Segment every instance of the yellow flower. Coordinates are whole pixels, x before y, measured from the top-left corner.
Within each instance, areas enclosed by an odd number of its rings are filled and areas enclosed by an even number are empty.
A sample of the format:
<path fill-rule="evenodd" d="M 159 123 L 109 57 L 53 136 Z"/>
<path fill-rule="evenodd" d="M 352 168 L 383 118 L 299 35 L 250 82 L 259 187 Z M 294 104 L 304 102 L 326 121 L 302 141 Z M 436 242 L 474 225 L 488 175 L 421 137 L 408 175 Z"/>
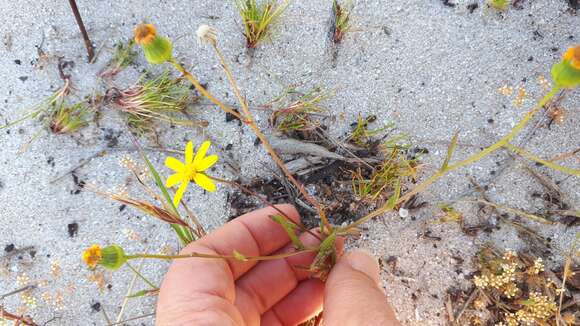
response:
<path fill-rule="evenodd" d="M 189 183 L 192 181 L 204 189 L 212 192 L 216 190 L 216 186 L 210 178 L 204 172 L 218 161 L 218 156 L 214 155 L 206 156 L 207 151 L 211 144 L 209 141 L 203 142 L 194 158 L 193 148 L 193 144 L 190 140 L 187 144 L 184 152 L 185 156 L 185 163 L 173 157 L 166 157 L 165 165 L 176 172 L 176 173 L 168 177 L 166 181 L 166 187 L 170 188 L 180 184 L 173 201 L 177 207 Z"/>
<path fill-rule="evenodd" d="M 138 44 L 144 44 L 146 45 L 152 43 L 155 38 L 157 34 L 156 30 L 153 24 L 141 24 L 136 27 L 134 32 L 135 36 L 135 42 Z"/>
<path fill-rule="evenodd" d="M 570 48 L 564 53 L 563 58 L 564 61 L 569 61 L 571 66 L 576 69 L 580 71 L 580 45 Z"/>
<path fill-rule="evenodd" d="M 100 246 L 95 244 L 88 249 L 83 252 L 82 260 L 91 268 L 95 268 L 98 263 L 102 260 L 102 250 Z"/>

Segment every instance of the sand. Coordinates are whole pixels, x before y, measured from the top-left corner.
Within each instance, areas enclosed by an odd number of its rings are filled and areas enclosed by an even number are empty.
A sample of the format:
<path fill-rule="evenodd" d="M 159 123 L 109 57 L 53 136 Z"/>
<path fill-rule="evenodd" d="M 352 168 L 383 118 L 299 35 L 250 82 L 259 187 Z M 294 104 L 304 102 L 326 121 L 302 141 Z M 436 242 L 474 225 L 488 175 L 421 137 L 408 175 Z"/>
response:
<path fill-rule="evenodd" d="M 539 77 L 549 78 L 549 70 L 567 48 L 580 40 L 579 19 L 564 0 L 523 1 L 503 14 L 487 8 L 483 1 L 357 1 L 353 14 L 354 31 L 346 36 L 333 65 L 328 34 L 331 1 L 292 1 L 271 41 L 259 46 L 249 64 L 239 19 L 232 1 L 78 1 L 79 9 L 98 51 L 97 62 L 90 64 L 67 2 L 5 1 L 0 4 L 3 21 L 0 49 L 1 100 L 0 121 L 13 121 L 62 85 L 56 66 L 58 56 L 73 61 L 72 76 L 76 101 L 107 88 L 96 76 L 111 58 L 113 45 L 131 37 L 133 26 L 143 21 L 154 22 L 160 32 L 173 38 L 177 58 L 188 64 L 211 91 L 233 105 L 235 99 L 210 48 L 196 44 L 194 31 L 202 22 L 217 27 L 219 43 L 252 107 L 268 102 L 290 84 L 299 84 L 305 89 L 318 85 L 337 91 L 325 104 L 337 118 L 331 125 L 333 136 L 343 135 L 359 114 L 378 116 L 377 125 L 392 122 L 415 143 L 430 150 L 424 158 L 424 177 L 435 171 L 445 155 L 452 133 L 460 131 L 457 160 L 489 144 L 510 130 L 545 91 Z M 75 136 L 55 136 L 45 132 L 21 153 L 21 146 L 33 137 L 40 126 L 32 121 L 1 131 L 0 171 L 0 247 L 23 249 L 19 254 L 0 253 L 0 295 L 17 288 L 28 279 L 39 286 L 32 292 L 36 302 L 26 310 L 41 325 L 107 325 L 105 314 L 115 322 L 132 278 L 129 271 L 92 273 L 80 261 L 81 250 L 94 243 L 118 243 L 129 251 L 160 251 L 167 246 L 175 249 L 179 245 L 170 229 L 164 224 L 77 186 L 68 171 L 94 156 L 74 173 L 79 180 L 107 191 L 126 187 L 131 194 L 140 195 L 137 185 L 127 181 L 131 174 L 118 163 L 127 156 L 139 161 L 118 114 L 107 108 L 99 127 L 92 125 Z M 367 248 L 384 262 L 397 260 L 396 270 L 383 263 L 383 283 L 398 315 L 405 325 L 445 325 L 447 319 L 444 303 L 446 291 L 454 286 L 468 289 L 472 255 L 488 241 L 501 248 L 525 249 L 530 246 L 509 226 L 473 237 L 463 234 L 456 224 L 438 224 L 437 203 L 473 199 L 469 177 L 488 187 L 488 197 L 495 202 L 530 211 L 542 208 L 542 202 L 530 196 L 543 188 L 522 166 L 526 161 L 512 159 L 502 150 L 473 165 L 449 174 L 420 197 L 431 205 L 403 219 L 392 213 L 364 225 L 361 237 L 351 241 L 349 246 Z M 199 106 L 193 115 L 210 122 L 207 129 L 181 128 L 163 130 L 160 141 L 169 148 L 181 149 L 187 139 L 198 143 L 210 137 L 214 143 L 213 151 L 238 163 L 244 177 L 269 176 L 274 165 L 261 147 L 255 147 L 251 130 L 224 121 L 224 114 L 208 106 Z M 561 104 L 568 112 L 565 122 L 547 127 L 548 118 L 539 116 L 514 143 L 547 158 L 577 149 L 580 142 L 578 131 L 580 91 L 571 91 Z M 208 230 L 220 226 L 229 217 L 228 189 L 221 186 L 216 193 L 189 190 L 184 198 Z M 558 265 L 579 228 L 549 227 L 525 220 L 526 224 L 552 239 L 553 249 L 545 257 L 552 266 Z M 573 203 L 580 203 L 579 178 L 536 167 L 557 182 Z M 155 297 L 130 300 L 119 320 L 153 313 Z M 141 53 L 137 65 L 124 70 L 113 83 L 120 86 L 132 85 L 147 66 Z M 160 282 L 168 264 L 147 262 L 141 271 L 154 282 Z M 471 204 L 457 204 L 469 224 L 484 219 Z M 520 106 L 514 105 L 516 95 L 504 96 L 497 89 L 507 85 L 516 91 L 522 86 L 527 93 Z M 19 294 L 4 299 L 5 308 L 15 312 L 23 305 Z M 149 152 L 150 158 L 162 173 L 165 153 Z M 267 126 L 267 112 L 255 110 L 262 128 Z M 222 164 L 213 173 L 227 178 L 233 175 Z M 147 317 L 126 325 L 152 325 L 155 319 Z M 578 158 L 560 162 L 572 168 L 580 168 Z M 133 288 L 133 292 L 147 287 L 140 281 Z M 480 5 L 471 13 L 467 6 L 473 3 Z M 421 235 L 428 231 L 440 241 Z M 68 235 L 75 222 L 79 231 Z M 115 148 L 106 147 L 112 141 L 118 142 Z M 106 155 L 93 157 L 105 149 Z M 232 151 L 223 151 L 231 143 Z"/>

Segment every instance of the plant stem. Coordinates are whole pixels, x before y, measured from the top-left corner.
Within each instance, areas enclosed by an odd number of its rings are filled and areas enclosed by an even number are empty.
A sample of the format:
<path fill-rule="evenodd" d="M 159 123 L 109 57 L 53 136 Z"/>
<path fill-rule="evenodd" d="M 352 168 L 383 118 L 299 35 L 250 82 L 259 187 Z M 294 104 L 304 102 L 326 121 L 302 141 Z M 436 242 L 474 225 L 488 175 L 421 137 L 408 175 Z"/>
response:
<path fill-rule="evenodd" d="M 153 289 L 157 289 L 159 288 L 155 285 L 145 277 L 136 269 L 127 262 L 126 261 L 126 265 L 140 278 Z"/>
<path fill-rule="evenodd" d="M 520 133 L 530 120 L 536 114 L 551 100 L 560 89 L 561 88 L 555 85 L 549 93 L 548 93 L 537 103 L 535 107 L 528 112 L 512 130 L 498 141 L 481 151 L 457 163 L 448 166 L 443 170 L 439 171 L 415 187 L 397 200 L 397 204 L 403 203 L 407 201 L 413 196 L 423 191 L 449 172 L 480 160 L 495 151 L 505 146 Z M 364 223 L 373 218 L 389 211 L 388 207 L 385 205 L 345 227 L 341 229 L 341 233 L 347 231 Z"/>
<path fill-rule="evenodd" d="M 186 255 L 169 255 L 155 254 L 139 253 L 125 256 L 128 260 L 141 258 L 156 259 L 171 260 L 175 259 L 194 258 L 226 259 L 240 260 L 238 256 L 229 255 L 205 254 L 201 253 L 193 252 Z M 314 252 L 318 249 L 305 249 L 303 250 L 290 252 L 276 255 L 266 256 L 245 256 L 243 260 L 246 261 L 262 261 L 273 260 L 291 257 L 302 253 L 309 252 Z"/>
<path fill-rule="evenodd" d="M 193 75 L 182 66 L 173 59 L 169 61 L 175 68 L 177 70 L 194 85 L 195 88 L 203 95 L 225 112 L 233 115 L 241 121 L 245 121 L 243 117 L 240 114 L 224 104 L 207 91 L 196 79 Z"/>
<path fill-rule="evenodd" d="M 573 176 L 580 177 L 580 170 L 578 170 L 562 166 L 549 161 L 547 161 L 541 158 L 536 156 L 522 148 L 514 146 L 508 143 L 503 146 L 509 149 L 526 158 L 532 160 L 548 167 L 552 169 L 566 173 Z"/>
<path fill-rule="evenodd" d="M 231 71 L 227 65 L 222 53 L 217 46 L 216 42 L 210 42 L 215 51 L 222 66 L 231 85 L 235 95 L 240 103 L 244 116 L 245 114 L 247 124 L 254 132 L 259 139 L 266 150 L 278 166 L 286 176 L 294 185 L 306 199 L 311 204 L 316 208 L 323 224 L 329 231 L 332 231 L 332 226 L 329 222 L 321 205 L 317 200 L 306 191 L 304 187 L 292 174 L 278 155 L 269 142 L 269 141 L 257 125 L 250 111 L 246 101 L 242 96 Z"/>
<path fill-rule="evenodd" d="M 87 50 L 88 57 L 88 61 L 90 64 L 93 60 L 94 56 L 94 48 L 92 43 L 85 28 L 82 18 L 80 15 L 77 5 L 75 0 L 69 0 L 69 3 L 73 12 L 74 16 L 83 38 L 85 46 Z"/>

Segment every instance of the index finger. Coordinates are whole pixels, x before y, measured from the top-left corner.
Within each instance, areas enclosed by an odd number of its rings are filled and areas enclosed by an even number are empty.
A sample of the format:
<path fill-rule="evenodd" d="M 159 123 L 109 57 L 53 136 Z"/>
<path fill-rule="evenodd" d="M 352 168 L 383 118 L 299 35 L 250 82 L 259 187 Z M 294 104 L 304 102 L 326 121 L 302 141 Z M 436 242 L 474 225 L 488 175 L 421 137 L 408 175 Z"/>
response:
<path fill-rule="evenodd" d="M 289 237 L 283 229 L 278 224 L 271 220 L 270 216 L 279 213 L 275 208 L 268 207 L 241 216 L 230 222 L 199 240 L 192 243 L 182 250 L 181 254 L 188 254 L 194 252 L 207 254 L 232 255 L 234 250 L 248 256 L 261 256 L 271 254 L 289 242 Z M 235 296 L 234 281 L 258 263 L 255 261 L 246 261 L 198 258 L 174 260 L 163 282 L 159 299 L 161 303 L 167 297 L 169 301 L 176 295 L 190 295 L 194 293 L 210 293 L 221 297 L 233 303 Z M 300 218 L 295 208 L 291 205 L 275 205 L 280 210 L 289 218 L 298 223 Z"/>
<path fill-rule="evenodd" d="M 290 241 L 289 236 L 282 227 L 270 218 L 274 215 L 280 215 L 281 212 L 295 223 L 300 223 L 300 217 L 294 206 L 287 204 L 283 204 L 257 210 L 243 215 L 226 224 L 220 228 L 196 242 L 197 245 L 201 245 L 211 249 L 221 255 L 231 255 L 235 250 L 246 256 L 263 256 L 268 255 L 281 248 Z M 227 261 L 235 281 L 237 279 L 259 262 L 255 261 L 249 261 L 227 260 Z M 187 254 L 188 246 L 182 251 Z"/>

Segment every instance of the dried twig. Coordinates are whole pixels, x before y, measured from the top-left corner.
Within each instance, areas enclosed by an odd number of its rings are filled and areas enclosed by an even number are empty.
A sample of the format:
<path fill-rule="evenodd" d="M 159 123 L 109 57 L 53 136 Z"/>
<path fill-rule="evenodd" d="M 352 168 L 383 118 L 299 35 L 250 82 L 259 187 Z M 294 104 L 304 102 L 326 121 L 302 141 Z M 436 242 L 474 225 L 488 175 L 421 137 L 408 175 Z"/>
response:
<path fill-rule="evenodd" d="M 92 62 L 94 57 L 94 48 L 92 43 L 85 28 L 84 24 L 79 12 L 76 2 L 76 0 L 69 0 L 69 3 L 73 12 L 74 16 L 83 38 L 86 49 L 87 49 L 88 59 L 89 62 Z"/>

